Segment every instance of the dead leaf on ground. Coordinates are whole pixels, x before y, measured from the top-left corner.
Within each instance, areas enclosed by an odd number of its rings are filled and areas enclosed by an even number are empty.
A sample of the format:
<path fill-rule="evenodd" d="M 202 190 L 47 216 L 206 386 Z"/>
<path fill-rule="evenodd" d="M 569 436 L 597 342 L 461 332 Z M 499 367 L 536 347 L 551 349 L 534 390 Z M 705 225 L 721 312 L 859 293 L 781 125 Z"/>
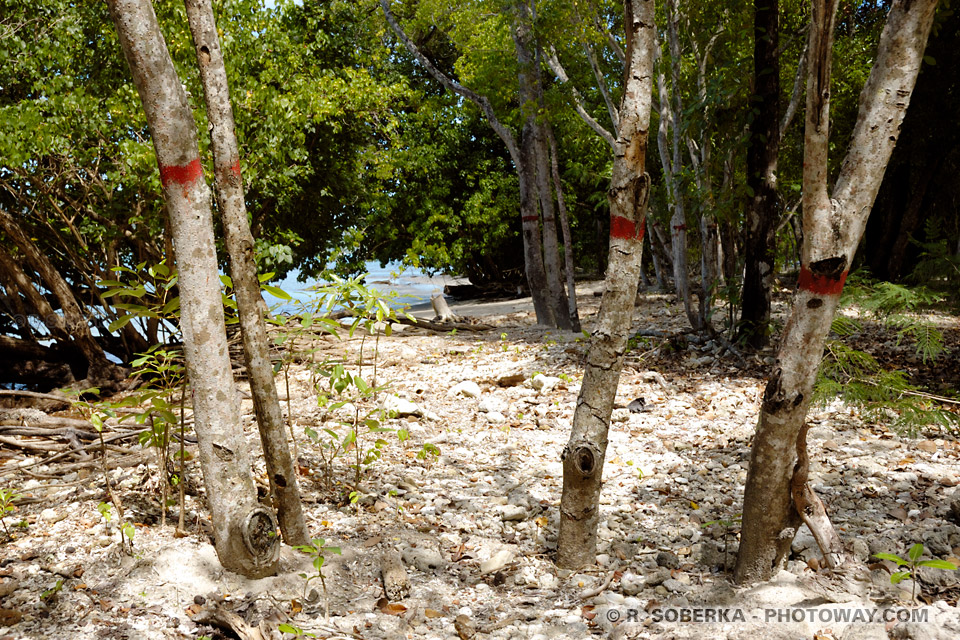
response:
<path fill-rule="evenodd" d="M 397 603 L 391 603 L 385 598 L 381 598 L 376 602 L 376 607 L 380 612 L 388 615 L 401 616 L 408 611 L 406 607 Z"/>

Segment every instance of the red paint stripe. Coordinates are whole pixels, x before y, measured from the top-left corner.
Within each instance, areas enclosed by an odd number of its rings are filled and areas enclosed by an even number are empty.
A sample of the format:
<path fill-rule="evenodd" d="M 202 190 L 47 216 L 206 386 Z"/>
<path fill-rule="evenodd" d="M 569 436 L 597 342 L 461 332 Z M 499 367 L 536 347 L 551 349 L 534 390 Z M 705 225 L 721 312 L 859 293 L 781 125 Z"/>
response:
<path fill-rule="evenodd" d="M 645 232 L 645 220 L 641 220 L 639 224 L 625 217 L 615 215 L 611 217 L 610 230 L 610 237 L 627 240 L 642 240 Z"/>
<path fill-rule="evenodd" d="M 232 173 L 239 179 L 241 176 L 241 171 L 239 157 L 234 163 L 231 168 Z"/>
<path fill-rule="evenodd" d="M 198 179 L 202 177 L 203 171 L 199 159 L 195 159 L 188 164 L 180 166 L 166 166 L 160 165 L 160 178 L 164 187 L 169 187 L 172 183 L 186 187 L 192 184 Z"/>
<path fill-rule="evenodd" d="M 533 216 L 523 216 L 522 219 L 523 222 L 539 221 L 539 216 L 535 215 L 531 215 Z"/>
<path fill-rule="evenodd" d="M 806 266 L 802 266 L 798 278 L 798 288 L 819 295 L 838 295 L 842 292 L 848 272 L 844 270 L 837 279 L 829 276 L 814 275 Z"/>
<path fill-rule="evenodd" d="M 673 226 L 673 229 L 679 231 L 685 230 L 686 229 L 686 225 L 684 224 L 680 224 L 682 225 L 677 225 Z"/>

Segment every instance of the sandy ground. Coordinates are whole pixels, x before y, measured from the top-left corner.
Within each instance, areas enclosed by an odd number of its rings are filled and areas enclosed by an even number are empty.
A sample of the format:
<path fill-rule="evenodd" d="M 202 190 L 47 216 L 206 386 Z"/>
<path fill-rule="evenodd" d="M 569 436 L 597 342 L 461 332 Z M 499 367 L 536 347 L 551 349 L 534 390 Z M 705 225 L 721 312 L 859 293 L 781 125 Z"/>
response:
<path fill-rule="evenodd" d="M 752 357 L 747 370 L 719 354 L 721 345 L 645 340 L 627 358 L 612 420 L 600 509 L 598 564 L 575 573 L 553 565 L 562 477 L 560 461 L 576 402 L 587 343 L 583 336 L 536 327 L 529 298 L 502 302 L 456 302 L 454 311 L 495 324 L 493 331 L 440 333 L 399 325 L 391 337 L 320 338 L 309 344 L 311 354 L 278 379 L 281 397 L 289 396 L 310 533 L 343 552 L 325 554 L 324 590 L 307 555 L 284 546 L 278 576 L 252 581 L 222 570 L 204 527 L 206 518 L 196 462 L 188 464 L 187 537 L 174 536 L 178 505 L 169 507 L 166 527 L 160 527 L 156 452 L 135 445 L 109 452 L 110 472 L 136 531 L 132 549 L 121 547 L 116 517 L 107 522 L 96 507 L 106 499 L 97 467 L 44 464 L 16 471 L 46 454 L 6 453 L 0 468 L 5 484 L 24 498 L 3 520 L 11 532 L 0 549 L 0 638 L 293 638 L 287 626 L 318 638 L 425 639 L 671 638 L 944 639 L 960 637 L 956 572 L 921 569 L 917 585 L 921 601 L 911 604 L 913 580 L 890 584 L 891 566 L 870 557 L 879 551 L 905 555 L 910 545 L 923 541 L 928 558 L 960 557 L 957 498 L 960 445 L 954 435 L 934 432 L 907 439 L 837 402 L 810 413 L 811 479 L 861 571 L 835 575 L 820 568 L 817 546 L 807 530 L 798 531 L 786 569 L 762 585 L 733 585 L 727 574 L 735 552 L 749 448 L 763 386 L 765 353 Z M 379 458 L 364 468 L 358 502 L 350 504 L 352 451 L 334 457 L 324 428 L 342 437 L 351 406 L 331 412 L 318 403 L 319 362 L 337 358 L 358 375 L 371 376 L 375 344 L 378 382 L 388 386 L 377 402 L 401 414 L 385 423 L 395 432 L 361 435 L 362 447 L 384 439 Z M 642 295 L 634 326 L 675 334 L 684 328 L 683 312 L 669 295 Z M 408 581 L 407 592 L 385 600 L 381 558 L 399 553 Z M 205 611 L 232 611 L 245 625 L 240 636 L 195 621 Z M 579 300 L 588 331 L 599 304 L 600 283 L 585 283 Z M 258 449 L 251 402 L 241 403 L 250 450 Z M 378 404 L 353 397 L 357 410 L 376 411 Z M 643 396 L 646 410 L 633 414 L 625 407 Z M 262 460 L 253 467 L 261 487 L 267 485 Z"/>

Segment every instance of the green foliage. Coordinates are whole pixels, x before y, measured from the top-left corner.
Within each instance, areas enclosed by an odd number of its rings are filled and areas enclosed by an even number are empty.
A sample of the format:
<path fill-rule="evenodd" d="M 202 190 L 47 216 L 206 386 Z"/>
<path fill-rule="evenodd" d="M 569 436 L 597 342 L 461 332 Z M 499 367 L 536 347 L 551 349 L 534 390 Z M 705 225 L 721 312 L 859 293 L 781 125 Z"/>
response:
<path fill-rule="evenodd" d="M 388 442 L 383 436 L 394 432 L 401 443 L 409 438 L 407 431 L 384 426 L 391 416 L 378 402 L 379 397 L 388 387 L 378 383 L 380 335 L 392 335 L 392 325 L 399 313 L 412 320 L 411 316 L 395 303 L 396 293 L 382 293 L 364 284 L 365 275 L 345 279 L 330 271 L 323 275 L 329 284 L 312 287 L 312 298 L 302 304 L 303 310 L 296 316 L 275 318 L 272 322 L 285 328 L 275 340 L 277 344 L 290 346 L 299 338 L 319 329 L 340 339 L 343 332 L 348 337 L 361 336 L 356 362 L 327 359 L 312 366 L 318 406 L 324 409 L 324 425 L 318 429 L 311 426 L 304 427 L 306 435 L 318 445 L 323 462 L 323 476 L 329 486 L 333 484 L 333 462 L 350 453 L 353 473 L 353 489 L 349 495 L 351 502 L 357 502 L 361 496 L 360 484 L 363 471 L 379 460 Z M 419 459 L 439 454 L 437 447 L 424 445 Z M 334 312 L 350 320 L 344 326 L 330 317 Z M 278 365 L 287 373 L 292 357 L 285 357 Z M 367 350 L 367 341 L 373 337 L 372 359 Z M 366 366 L 370 375 L 363 374 Z"/>
<path fill-rule="evenodd" d="M 939 222 L 932 219 L 928 219 L 925 226 L 925 242 L 914 242 L 921 250 L 919 260 L 911 276 L 911 280 L 924 283 L 929 286 L 943 292 L 945 296 L 949 296 L 955 305 L 958 301 L 957 291 L 960 291 L 960 253 L 956 252 L 943 231 Z"/>
<path fill-rule="evenodd" d="M 912 589 L 912 600 L 916 602 L 917 581 L 915 577 L 916 570 L 919 566 L 947 570 L 957 570 L 957 566 L 950 562 L 936 559 L 928 560 L 921 560 L 925 550 L 923 543 L 916 543 L 908 550 L 908 560 L 895 554 L 889 553 L 878 553 L 873 555 L 878 559 L 892 561 L 899 567 L 907 567 L 891 574 L 890 580 L 892 584 L 898 584 L 904 580 L 914 577 Z"/>
<path fill-rule="evenodd" d="M 837 397 L 862 409 L 869 420 L 891 424 L 895 430 L 912 435 L 922 428 L 932 426 L 955 430 L 960 424 L 960 416 L 943 408 L 936 398 L 911 382 L 907 372 L 885 369 L 872 354 L 849 347 L 842 341 L 864 330 L 862 318 L 838 313 L 831 326 L 832 333 L 841 338 L 827 341 L 814 389 L 814 403 L 822 405 Z M 856 307 L 862 315 L 875 320 L 883 327 L 894 332 L 897 344 L 907 340 L 925 365 L 933 361 L 944 351 L 942 332 L 931 322 L 918 315 L 918 311 L 941 300 L 942 296 L 922 287 L 912 288 L 888 282 L 875 283 L 854 273 L 840 303 L 842 307 Z"/>
<path fill-rule="evenodd" d="M 17 509 L 13 502 L 21 497 L 14 489 L 6 488 L 2 488 L 0 491 L 0 522 L 8 538 L 11 537 L 5 523 L 5 517 L 14 510 Z"/>
<path fill-rule="evenodd" d="M 298 575 L 305 580 L 304 587 L 304 600 L 307 599 L 307 589 L 311 581 L 318 578 L 321 582 L 327 606 L 327 615 L 329 618 L 329 602 L 325 580 L 322 569 L 325 563 L 325 557 L 327 553 L 341 555 L 341 551 L 340 547 L 332 546 L 327 546 L 324 538 L 313 538 L 310 544 L 293 546 L 295 549 L 304 553 L 312 558 L 312 564 L 316 571 L 316 575 L 310 575 L 303 573 Z"/>

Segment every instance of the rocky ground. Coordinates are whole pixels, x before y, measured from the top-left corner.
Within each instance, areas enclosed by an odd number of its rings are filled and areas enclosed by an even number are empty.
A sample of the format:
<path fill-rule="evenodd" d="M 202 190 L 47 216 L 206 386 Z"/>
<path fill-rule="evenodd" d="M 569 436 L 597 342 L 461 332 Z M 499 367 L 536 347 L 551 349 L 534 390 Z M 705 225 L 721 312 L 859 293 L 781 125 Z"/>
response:
<path fill-rule="evenodd" d="M 584 336 L 543 330 L 523 304 L 460 307 L 496 326 L 492 331 L 439 333 L 404 326 L 378 343 L 359 332 L 351 339 L 322 338 L 312 344 L 314 361 L 343 356 L 356 372 L 362 346 L 363 375 L 388 385 L 379 400 L 400 414 L 386 425 L 410 434 L 406 441 L 385 432 L 381 458 L 365 468 L 358 502 L 350 504 L 352 450 L 328 465 L 323 428 L 373 407 L 363 401 L 331 411 L 318 405 L 314 371 L 307 360 L 291 366 L 289 390 L 310 533 L 343 553 L 325 553 L 324 583 L 300 576 L 315 574 L 310 556 L 284 546 L 279 576 L 251 582 L 221 569 L 208 537 L 198 482 L 188 482 L 185 537 L 175 535 L 176 505 L 161 528 L 155 452 L 132 445 L 109 452 L 112 477 L 135 529 L 132 551 L 121 547 L 116 516 L 107 522 L 96 507 L 107 498 L 97 466 L 40 465 L 19 471 L 44 456 L 3 450 L 2 484 L 22 496 L 3 521 L 9 531 L 0 547 L 0 638 L 282 638 L 281 625 L 321 638 L 773 638 L 954 638 L 960 636 L 957 572 L 920 569 L 917 607 L 910 605 L 913 580 L 890 584 L 891 563 L 875 562 L 874 552 L 906 554 L 909 546 L 921 541 L 932 558 L 960 557 L 959 441 L 951 434 L 933 433 L 905 439 L 838 402 L 812 412 L 808 438 L 814 484 L 853 557 L 868 565 L 862 572 L 834 575 L 820 568 L 818 547 L 805 527 L 798 532 L 788 568 L 766 585 L 735 586 L 726 573 L 734 559 L 749 448 L 770 353 L 749 356 L 745 368 L 714 344 L 698 345 L 656 338 L 641 340 L 629 358 L 620 383 L 604 474 L 598 565 L 580 572 L 559 571 L 553 563 L 562 477 L 559 457 L 569 433 L 586 345 Z M 669 296 L 649 294 L 639 300 L 635 326 L 672 334 L 684 329 L 683 314 Z M 193 620 L 216 609 L 232 632 Z M 250 401 L 242 400 L 251 447 L 257 445 Z M 595 313 L 599 300 L 586 290 L 580 311 L 586 319 Z M 386 595 L 381 574 L 385 566 L 392 575 Z M 958 346 L 953 332 L 950 347 L 954 367 Z M 321 434 L 318 442 L 305 437 L 306 428 Z"/>

